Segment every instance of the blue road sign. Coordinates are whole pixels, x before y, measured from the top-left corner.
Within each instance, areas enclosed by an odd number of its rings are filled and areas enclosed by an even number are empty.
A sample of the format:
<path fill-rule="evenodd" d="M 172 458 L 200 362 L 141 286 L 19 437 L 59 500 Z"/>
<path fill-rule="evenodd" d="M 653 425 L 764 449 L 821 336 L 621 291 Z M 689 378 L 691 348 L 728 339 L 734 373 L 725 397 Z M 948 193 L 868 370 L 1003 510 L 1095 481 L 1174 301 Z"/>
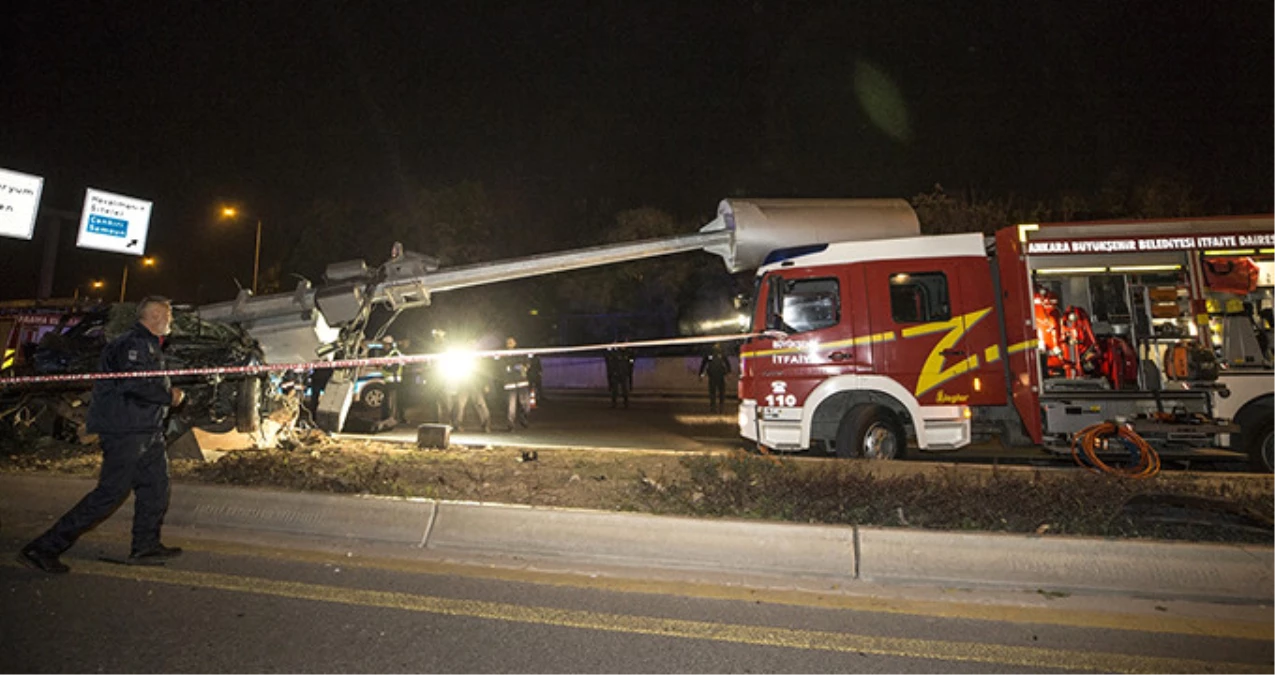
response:
<path fill-rule="evenodd" d="M 90 214 L 88 219 L 87 228 L 87 232 L 122 238 L 127 235 L 128 225 L 128 221 L 95 214 Z"/>

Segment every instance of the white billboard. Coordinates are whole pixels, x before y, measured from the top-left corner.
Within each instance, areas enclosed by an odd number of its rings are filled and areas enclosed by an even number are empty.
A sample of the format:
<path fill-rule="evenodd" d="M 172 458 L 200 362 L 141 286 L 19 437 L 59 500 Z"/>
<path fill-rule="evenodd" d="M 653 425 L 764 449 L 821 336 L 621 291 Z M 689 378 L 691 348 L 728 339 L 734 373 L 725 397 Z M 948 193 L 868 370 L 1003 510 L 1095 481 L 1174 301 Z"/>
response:
<path fill-rule="evenodd" d="M 143 256 L 145 251 L 152 202 L 89 188 L 86 193 L 77 242 L 77 247 Z"/>
<path fill-rule="evenodd" d="M 43 182 L 41 177 L 0 168 L 0 236 L 31 240 L 33 234 Z"/>

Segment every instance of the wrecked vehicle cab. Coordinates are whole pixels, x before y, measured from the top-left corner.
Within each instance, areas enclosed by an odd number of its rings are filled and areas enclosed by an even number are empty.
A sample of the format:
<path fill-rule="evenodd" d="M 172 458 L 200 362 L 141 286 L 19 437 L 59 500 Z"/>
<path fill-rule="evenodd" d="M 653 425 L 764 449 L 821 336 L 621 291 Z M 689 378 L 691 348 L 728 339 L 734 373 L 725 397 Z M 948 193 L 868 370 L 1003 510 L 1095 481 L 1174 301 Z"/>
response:
<path fill-rule="evenodd" d="M 255 375 L 213 375 L 173 377 L 173 384 L 186 391 L 186 402 L 170 416 L 168 434 L 171 440 L 194 428 L 213 433 L 233 431 L 258 435 L 257 445 L 273 444 L 273 436 L 296 423 L 299 407 L 288 377 L 263 373 Z M 10 370 L 14 376 L 96 372 L 102 347 L 136 323 L 135 303 L 122 303 L 86 311 L 68 311 L 34 348 L 28 361 Z M 11 387 L 0 391 L 0 423 L 12 426 L 34 426 L 42 432 L 70 441 L 89 442 L 93 438 L 83 431 L 91 392 L 91 381 Z M 202 319 L 188 307 L 175 306 L 172 332 L 163 346 L 169 369 L 210 368 L 258 365 L 262 362 L 261 346 L 240 328 Z M 262 431 L 264 419 L 271 419 L 270 429 Z"/>

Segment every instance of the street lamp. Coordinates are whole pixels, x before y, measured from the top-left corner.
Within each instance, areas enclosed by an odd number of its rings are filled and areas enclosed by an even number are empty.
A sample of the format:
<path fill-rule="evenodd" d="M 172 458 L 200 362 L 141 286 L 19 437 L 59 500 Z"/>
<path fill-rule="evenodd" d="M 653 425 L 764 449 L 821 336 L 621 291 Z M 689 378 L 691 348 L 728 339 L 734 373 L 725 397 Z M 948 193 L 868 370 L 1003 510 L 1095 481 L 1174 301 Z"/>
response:
<path fill-rule="evenodd" d="M 129 266 L 126 262 L 123 268 L 121 283 L 119 302 L 124 302 L 127 283 Z M 154 267 L 156 264 L 156 259 L 150 256 L 146 256 L 140 259 L 139 264 L 143 267 Z"/>
<path fill-rule="evenodd" d="M 91 297 L 96 299 L 96 295 L 93 291 L 99 291 L 105 288 L 105 281 L 98 279 L 89 280 L 86 285 L 90 292 L 84 297 Z M 81 285 L 77 284 L 73 290 L 73 300 L 77 302 L 79 301 L 81 292 Z"/>
<path fill-rule="evenodd" d="M 259 217 L 256 221 L 256 233 L 254 253 L 252 291 L 255 297 L 258 291 L 258 276 L 261 241 L 261 232 L 262 224 Z M 230 206 L 224 206 L 221 210 L 221 215 L 223 219 L 232 220 L 237 220 L 241 214 L 237 208 Z"/>

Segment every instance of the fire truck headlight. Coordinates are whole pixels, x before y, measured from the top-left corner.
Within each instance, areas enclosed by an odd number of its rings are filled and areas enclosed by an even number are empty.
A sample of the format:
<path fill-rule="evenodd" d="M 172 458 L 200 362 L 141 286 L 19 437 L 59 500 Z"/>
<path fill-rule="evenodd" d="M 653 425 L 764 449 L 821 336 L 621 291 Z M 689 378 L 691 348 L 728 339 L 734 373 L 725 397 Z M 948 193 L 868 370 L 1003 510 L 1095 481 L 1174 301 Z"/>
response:
<path fill-rule="evenodd" d="M 962 417 L 965 419 L 972 419 L 972 410 L 969 406 L 962 407 Z"/>
<path fill-rule="evenodd" d="M 466 351 L 455 350 L 444 353 L 438 362 L 443 377 L 447 382 L 454 383 L 463 382 L 471 377 L 476 369 L 477 364 L 476 359 L 470 352 Z"/>

